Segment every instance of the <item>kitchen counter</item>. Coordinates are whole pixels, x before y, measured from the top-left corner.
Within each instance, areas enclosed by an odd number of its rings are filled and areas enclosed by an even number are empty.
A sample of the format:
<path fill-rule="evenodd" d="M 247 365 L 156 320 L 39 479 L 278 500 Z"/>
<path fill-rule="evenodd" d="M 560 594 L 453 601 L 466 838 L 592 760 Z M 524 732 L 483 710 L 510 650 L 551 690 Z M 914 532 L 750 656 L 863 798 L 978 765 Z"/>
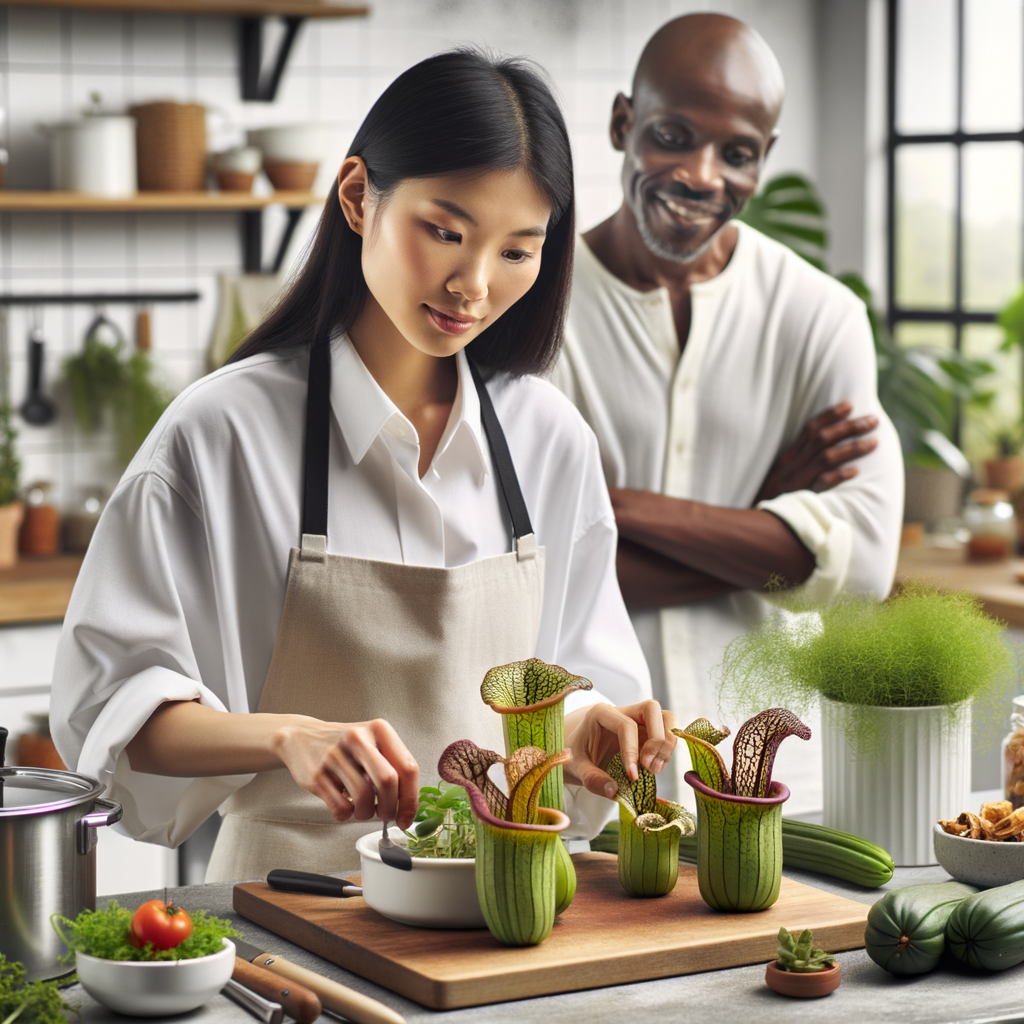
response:
<path fill-rule="evenodd" d="M 901 548 L 896 576 L 896 583 L 917 579 L 951 589 L 968 591 L 980 599 L 988 613 L 1015 626 L 1024 627 L 1024 584 L 1017 583 L 1017 573 L 1024 573 L 1024 559 L 988 562 L 967 562 L 963 549 L 950 549 L 916 545 Z"/>
<path fill-rule="evenodd" d="M 378 999 L 404 1015 L 409 1024 L 504 1024 L 510 1020 L 548 1024 L 620 1024 L 631 1019 L 662 1020 L 698 1019 L 703 1024 L 732 1024 L 744 1020 L 765 1024 L 791 1024 L 802 1021 L 871 1024 L 943 1024 L 947 1022 L 1018 1021 L 1023 1019 L 1021 988 L 1024 981 L 1024 965 L 986 976 L 944 966 L 928 975 L 896 979 L 872 963 L 863 949 L 838 954 L 844 976 L 840 988 L 824 1001 L 788 999 L 769 990 L 764 983 L 764 964 L 452 1011 L 433 1011 L 388 991 L 276 937 L 233 912 L 230 883 L 169 889 L 168 894 L 184 908 L 206 908 L 219 916 L 231 918 L 247 940 Z M 177 1020 L 195 1024 L 251 1024 L 255 1019 L 220 994 L 201 1009 Z M 867 890 L 806 872 L 786 871 L 790 878 L 869 904 L 880 898 L 882 890 Z M 92 1002 L 78 985 L 66 990 L 68 1001 L 82 1004 L 84 1022 L 122 1022 L 126 1019 Z M 899 869 L 886 889 L 950 879 L 940 867 Z M 117 896 L 121 905 L 134 906 L 148 898 L 165 898 L 163 890 Z M 335 1019 L 326 1015 L 320 1019 L 326 1024 Z"/>

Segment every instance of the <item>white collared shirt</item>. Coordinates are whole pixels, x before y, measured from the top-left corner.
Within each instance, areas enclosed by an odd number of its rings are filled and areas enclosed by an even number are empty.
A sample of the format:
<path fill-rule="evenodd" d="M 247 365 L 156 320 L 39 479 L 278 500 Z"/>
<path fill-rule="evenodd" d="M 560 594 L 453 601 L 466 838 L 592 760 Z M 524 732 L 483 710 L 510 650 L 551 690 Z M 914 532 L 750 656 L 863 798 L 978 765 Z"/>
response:
<path fill-rule="evenodd" d="M 102 515 L 69 605 L 55 665 L 51 719 L 54 737 L 66 764 L 110 786 L 129 741 L 162 701 L 196 699 L 215 709 L 243 712 L 256 709 L 272 655 L 284 602 L 289 551 L 299 543 L 308 349 L 269 352 L 225 367 L 192 385 L 174 401 L 130 465 Z M 459 389 L 446 430 L 425 477 L 418 476 L 419 446 L 414 427 L 376 383 L 346 336 L 332 345 L 332 371 L 328 551 L 349 556 L 425 566 L 455 566 L 511 551 L 511 538 L 480 419 L 479 400 L 463 353 L 458 354 Z M 615 571 L 616 532 L 594 436 L 572 405 L 546 380 L 498 376 L 487 385 L 505 433 L 538 541 L 546 550 L 545 592 L 536 656 L 590 678 L 600 698 L 627 705 L 650 696 L 648 670 L 619 592 Z M 124 821 L 134 837 L 176 846 L 249 777 L 182 779 L 134 774 Z M 574 834 L 594 833 L 610 803 L 597 797 L 601 809 L 582 799 Z"/>
<path fill-rule="evenodd" d="M 577 240 L 573 289 L 563 351 L 551 380 L 573 400 L 596 433 L 608 486 L 646 490 L 729 508 L 750 508 L 778 453 L 795 441 L 808 419 L 835 403 L 850 400 L 854 416 L 877 415 L 877 450 L 856 462 L 858 476 L 825 493 L 793 492 L 759 504 L 785 521 L 816 558 L 816 570 L 800 589 L 808 602 L 827 602 L 844 590 L 885 597 L 891 587 L 898 553 L 903 497 L 903 470 L 898 435 L 877 401 L 875 352 L 864 306 L 849 289 L 749 226 L 737 222 L 738 240 L 730 262 L 718 276 L 691 286 L 691 327 L 681 354 L 668 290 L 638 291 L 612 275 L 581 237 Z M 655 696 L 684 723 L 702 716 L 718 721 L 718 669 L 726 644 L 771 611 L 763 596 L 747 590 L 714 601 L 633 613 L 633 620 L 650 666 Z M 793 792 L 788 814 L 822 807 L 820 751 L 817 735 L 810 744 L 791 739 L 780 748 L 778 776 Z M 688 787 L 680 781 L 688 758 L 675 757 L 677 797 L 691 803 Z"/>

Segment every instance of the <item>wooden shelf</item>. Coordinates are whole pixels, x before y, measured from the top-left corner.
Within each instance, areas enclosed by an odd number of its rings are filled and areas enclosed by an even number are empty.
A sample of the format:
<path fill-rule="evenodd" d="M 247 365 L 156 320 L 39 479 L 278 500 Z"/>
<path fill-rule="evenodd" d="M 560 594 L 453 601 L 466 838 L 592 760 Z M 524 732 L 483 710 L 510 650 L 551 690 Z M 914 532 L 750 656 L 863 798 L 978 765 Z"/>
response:
<path fill-rule="evenodd" d="M 15 567 L 0 571 L 0 625 L 53 621 L 63 619 L 82 560 L 82 555 L 62 555 L 48 558 L 23 557 Z"/>
<path fill-rule="evenodd" d="M 279 191 L 266 195 L 237 192 L 140 192 L 135 197 L 111 198 L 69 192 L 43 191 L 0 190 L 0 212 L 124 212 L 257 211 L 278 203 L 294 210 L 322 203 L 324 198 L 307 191 Z"/>
<path fill-rule="evenodd" d="M 364 5 L 321 2 L 314 0 L 15 0 L 11 2 L 0 0 L 0 6 L 36 7 L 140 13 L 171 13 L 197 15 L 249 17 L 283 16 L 313 18 L 335 18 L 364 16 L 369 13 L 369 7 Z"/>

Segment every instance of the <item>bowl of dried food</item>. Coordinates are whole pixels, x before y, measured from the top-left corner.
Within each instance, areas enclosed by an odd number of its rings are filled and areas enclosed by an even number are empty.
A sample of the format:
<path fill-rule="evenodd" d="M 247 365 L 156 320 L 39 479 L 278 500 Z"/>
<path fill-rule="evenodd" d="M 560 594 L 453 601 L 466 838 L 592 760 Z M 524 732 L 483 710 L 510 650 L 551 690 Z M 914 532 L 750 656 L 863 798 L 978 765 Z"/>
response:
<path fill-rule="evenodd" d="M 956 819 L 938 821 L 933 828 L 934 851 L 939 864 L 956 880 L 983 888 L 1003 885 L 1024 879 L 1024 807 L 1013 810 L 1010 800 L 982 803 L 979 815 L 965 810 Z"/>

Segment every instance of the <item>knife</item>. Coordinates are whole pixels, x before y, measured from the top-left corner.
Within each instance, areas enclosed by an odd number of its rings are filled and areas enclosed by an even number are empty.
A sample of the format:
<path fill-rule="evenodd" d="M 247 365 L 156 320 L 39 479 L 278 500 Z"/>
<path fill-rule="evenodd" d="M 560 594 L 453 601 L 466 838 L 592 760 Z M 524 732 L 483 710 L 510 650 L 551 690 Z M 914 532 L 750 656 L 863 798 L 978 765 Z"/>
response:
<path fill-rule="evenodd" d="M 258 947 L 238 937 L 232 937 L 238 955 L 253 964 L 312 991 L 320 1000 L 324 1008 L 342 1016 L 357 1024 L 407 1024 L 404 1017 L 384 1004 L 357 991 L 300 966 L 282 957 L 261 951 Z"/>
<path fill-rule="evenodd" d="M 282 1024 L 284 1015 L 282 1006 L 278 1003 L 269 1001 L 233 979 L 229 979 L 222 991 L 224 995 L 245 1009 L 264 1024 Z"/>
<path fill-rule="evenodd" d="M 298 893 L 341 898 L 362 895 L 362 887 L 345 880 L 322 874 L 282 869 L 274 869 L 267 874 L 267 882 L 270 887 L 277 890 Z"/>
<path fill-rule="evenodd" d="M 303 985 L 285 981 L 272 972 L 236 955 L 232 979 L 259 995 L 268 1000 L 280 1004 L 285 1012 L 300 1024 L 313 1024 L 320 1016 L 322 1012 L 321 1001 L 315 993 Z"/>

